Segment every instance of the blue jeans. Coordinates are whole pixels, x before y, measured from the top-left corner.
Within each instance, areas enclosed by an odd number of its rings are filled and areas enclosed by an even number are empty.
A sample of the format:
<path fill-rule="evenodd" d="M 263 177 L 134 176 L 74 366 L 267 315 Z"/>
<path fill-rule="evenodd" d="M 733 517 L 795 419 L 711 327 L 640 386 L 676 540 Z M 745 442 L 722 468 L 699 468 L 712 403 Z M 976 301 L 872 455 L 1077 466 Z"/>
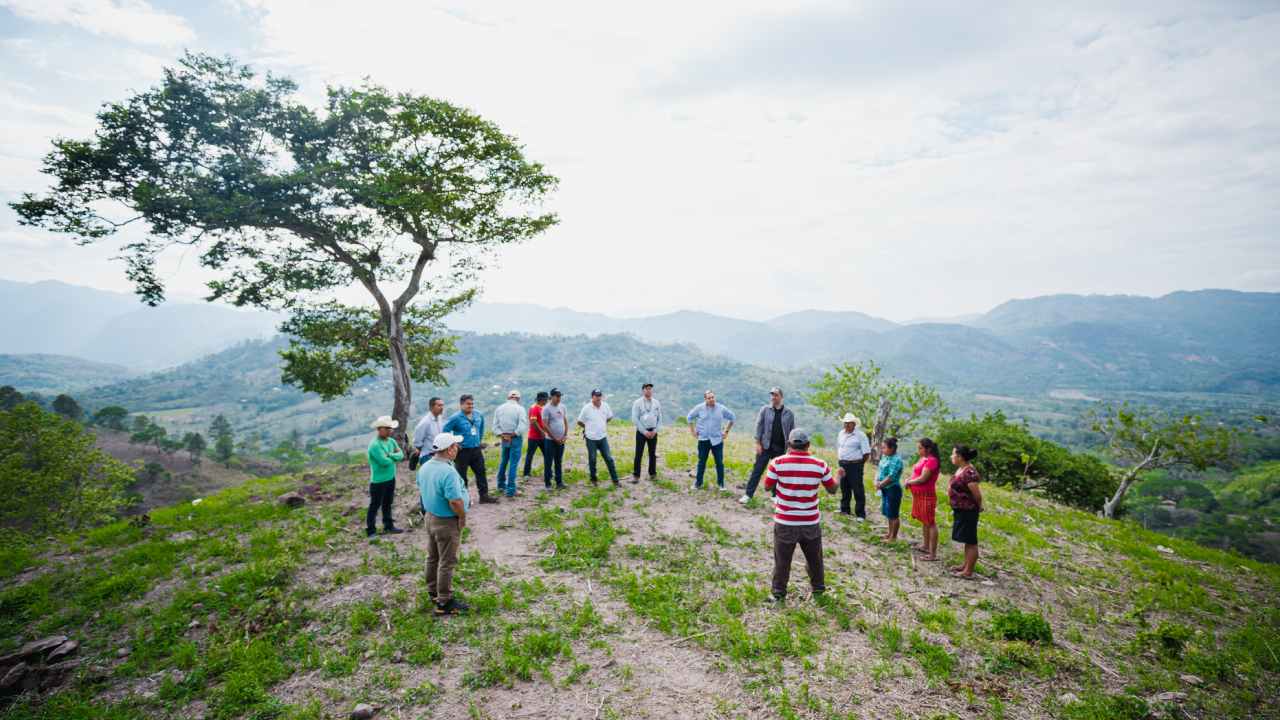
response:
<path fill-rule="evenodd" d="M 522 438 L 514 437 L 509 441 L 503 441 L 501 447 L 500 464 L 497 474 L 498 489 L 505 492 L 508 497 L 513 496 L 516 491 L 516 481 L 522 449 Z"/>
<path fill-rule="evenodd" d="M 709 454 L 713 456 L 716 466 L 718 487 L 725 488 L 723 454 L 723 442 L 712 445 L 711 440 L 698 440 L 698 458 L 695 487 L 702 487 L 703 479 Z"/>
<path fill-rule="evenodd" d="M 597 481 L 597 470 L 596 457 L 599 452 L 603 457 L 613 483 L 618 483 L 618 477 L 614 461 L 611 454 L 607 436 L 599 440 L 585 439 L 588 452 L 588 466 L 590 479 L 593 483 Z"/>

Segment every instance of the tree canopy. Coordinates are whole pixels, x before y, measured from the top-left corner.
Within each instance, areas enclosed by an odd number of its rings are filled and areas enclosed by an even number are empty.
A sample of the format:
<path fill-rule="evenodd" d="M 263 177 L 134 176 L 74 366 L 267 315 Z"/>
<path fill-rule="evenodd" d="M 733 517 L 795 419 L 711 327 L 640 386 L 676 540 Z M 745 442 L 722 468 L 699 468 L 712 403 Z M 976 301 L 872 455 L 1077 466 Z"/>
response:
<path fill-rule="evenodd" d="M 447 313 L 472 300 L 476 275 L 501 247 L 536 236 L 557 222 L 556 215 L 536 208 L 558 183 L 540 164 L 526 160 L 519 142 L 475 113 L 439 99 L 391 91 L 373 84 L 330 88 L 324 108 L 313 109 L 293 98 L 297 87 L 290 79 L 256 73 L 232 60 L 190 53 L 166 72 L 160 85 L 104 107 L 91 140 L 56 139 L 42 169 L 56 181 L 46 194 L 27 194 L 13 205 L 23 223 L 73 235 L 83 243 L 98 242 L 138 223 L 145 232 L 127 233 L 120 249 L 127 275 L 145 303 L 163 301 L 166 290 L 156 260 L 172 247 L 196 250 L 198 264 L 214 273 L 207 299 L 288 312 L 291 346 L 284 353 L 284 379 L 329 398 L 344 393 L 359 379 L 375 374 L 389 358 L 395 390 L 395 416 L 406 426 L 410 378 L 441 382 L 453 344 L 440 321 Z M 373 306 L 345 306 L 333 300 L 333 292 L 354 285 L 365 288 Z M 426 271 L 438 260 L 447 267 L 433 277 Z M 413 306 L 421 292 L 431 300 Z"/>
<path fill-rule="evenodd" d="M 861 363 L 841 364 L 824 373 L 812 386 L 814 391 L 809 400 L 816 407 L 834 417 L 852 411 L 863 423 L 863 431 L 868 430 L 876 415 L 879 401 L 886 398 L 890 404 L 890 413 L 885 430 L 888 436 L 908 437 L 923 428 L 933 426 L 949 414 L 948 406 L 934 387 L 915 381 L 904 381 L 886 377 L 881 366 L 872 361 Z"/>

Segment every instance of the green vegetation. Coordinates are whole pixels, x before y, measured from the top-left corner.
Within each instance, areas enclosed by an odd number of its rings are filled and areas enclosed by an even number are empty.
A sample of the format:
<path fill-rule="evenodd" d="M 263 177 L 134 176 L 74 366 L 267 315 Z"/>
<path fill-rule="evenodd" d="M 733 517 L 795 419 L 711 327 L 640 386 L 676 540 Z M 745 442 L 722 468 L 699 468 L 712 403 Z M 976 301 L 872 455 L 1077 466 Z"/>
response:
<path fill-rule="evenodd" d="M 864 429 L 870 431 L 876 421 L 877 409 L 880 401 L 888 401 L 890 411 L 885 428 L 885 436 L 911 437 L 927 428 L 932 428 L 950 412 L 944 400 L 935 388 L 920 382 L 899 380 L 885 376 L 881 366 L 870 360 L 859 364 L 840 364 L 827 371 L 812 384 L 813 392 L 809 401 L 828 417 L 837 417 L 851 411 L 860 418 Z"/>

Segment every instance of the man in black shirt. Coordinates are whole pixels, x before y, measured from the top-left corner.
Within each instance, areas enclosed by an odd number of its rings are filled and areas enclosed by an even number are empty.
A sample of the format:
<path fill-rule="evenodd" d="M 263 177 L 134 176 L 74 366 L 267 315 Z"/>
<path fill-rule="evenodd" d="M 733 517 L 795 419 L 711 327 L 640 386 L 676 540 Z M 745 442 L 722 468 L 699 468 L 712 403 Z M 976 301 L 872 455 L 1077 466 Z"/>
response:
<path fill-rule="evenodd" d="M 745 494 L 738 500 L 742 504 L 747 504 L 753 496 L 761 478 L 771 461 L 787 452 L 786 439 L 795 425 L 794 414 L 783 403 L 783 394 L 780 388 L 775 387 L 770 390 L 771 402 L 761 408 L 758 414 L 754 435 L 756 454 L 756 460 L 748 482 L 744 488 Z"/>

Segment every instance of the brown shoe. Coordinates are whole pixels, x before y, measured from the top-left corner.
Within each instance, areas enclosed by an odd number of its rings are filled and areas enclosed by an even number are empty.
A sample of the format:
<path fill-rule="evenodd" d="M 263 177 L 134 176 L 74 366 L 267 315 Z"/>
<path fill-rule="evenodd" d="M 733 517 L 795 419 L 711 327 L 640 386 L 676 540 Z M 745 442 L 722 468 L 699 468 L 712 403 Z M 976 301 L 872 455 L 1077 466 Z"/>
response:
<path fill-rule="evenodd" d="M 498 504 L 499 502 L 498 498 L 492 496 L 486 495 L 479 498 L 479 504 Z"/>

